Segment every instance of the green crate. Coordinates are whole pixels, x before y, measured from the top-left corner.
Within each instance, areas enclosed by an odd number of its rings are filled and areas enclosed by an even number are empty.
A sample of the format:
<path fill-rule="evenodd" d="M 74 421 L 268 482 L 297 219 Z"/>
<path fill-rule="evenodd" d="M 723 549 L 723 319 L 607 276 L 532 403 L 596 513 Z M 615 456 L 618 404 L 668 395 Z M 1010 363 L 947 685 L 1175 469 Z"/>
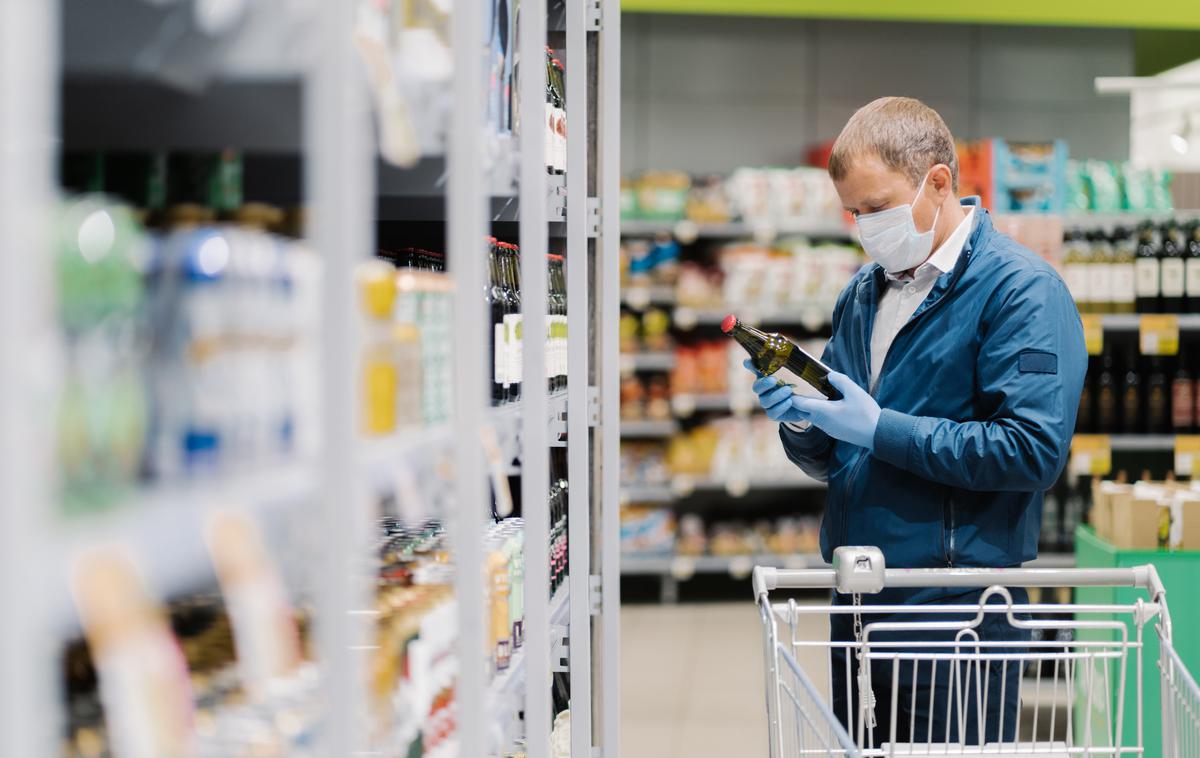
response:
<path fill-rule="evenodd" d="M 1166 590 L 1166 597 L 1174 631 L 1173 639 L 1176 650 L 1189 670 L 1196 671 L 1200 665 L 1200 636 L 1194 633 L 1200 626 L 1200 597 L 1193 582 L 1200 581 L 1200 551 L 1128 550 L 1118 548 L 1096 535 L 1090 526 L 1079 526 L 1076 531 L 1076 565 L 1080 568 L 1127 568 L 1153 563 Z M 1144 756 L 1162 755 L 1160 671 L 1158 667 L 1159 647 L 1155 620 L 1144 626 L 1142 679 Z M 1147 597 L 1143 590 L 1135 588 L 1086 587 L 1076 589 L 1074 602 L 1081 604 L 1130 604 Z M 1130 745 L 1136 734 L 1136 659 L 1133 651 L 1129 651 L 1127 684 L 1125 688 L 1124 743 Z M 1082 738 L 1083 707 L 1079 704 L 1074 715 L 1077 741 Z M 1112 639 L 1104 631 L 1079 631 L 1079 639 Z M 1132 621 L 1126 616 L 1131 641 L 1135 637 Z M 1112 713 L 1116 714 L 1115 694 Z"/>

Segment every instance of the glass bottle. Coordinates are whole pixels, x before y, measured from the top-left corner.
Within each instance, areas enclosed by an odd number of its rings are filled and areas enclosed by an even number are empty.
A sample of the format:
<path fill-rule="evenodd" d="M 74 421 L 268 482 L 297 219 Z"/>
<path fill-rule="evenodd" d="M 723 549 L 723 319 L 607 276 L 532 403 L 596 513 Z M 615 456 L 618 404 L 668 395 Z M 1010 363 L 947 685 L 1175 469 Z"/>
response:
<path fill-rule="evenodd" d="M 1178 227 L 1173 223 L 1162 226 L 1162 239 L 1160 247 L 1161 283 L 1161 304 L 1163 313 L 1183 313 L 1186 281 L 1183 241 Z"/>
<path fill-rule="evenodd" d="M 785 384 L 799 387 L 801 381 L 812 386 L 828 399 L 838 400 L 842 396 L 828 381 L 829 368 L 778 333 L 767 333 L 743 324 L 730 314 L 722 321 L 721 328 L 724 333 L 732 337 L 746 350 L 758 372 L 764 376 L 775 375 Z"/>
<path fill-rule="evenodd" d="M 1145 224 L 1139 228 L 1137 246 L 1135 251 L 1136 307 L 1138 313 L 1161 313 L 1161 268 L 1153 225 Z"/>

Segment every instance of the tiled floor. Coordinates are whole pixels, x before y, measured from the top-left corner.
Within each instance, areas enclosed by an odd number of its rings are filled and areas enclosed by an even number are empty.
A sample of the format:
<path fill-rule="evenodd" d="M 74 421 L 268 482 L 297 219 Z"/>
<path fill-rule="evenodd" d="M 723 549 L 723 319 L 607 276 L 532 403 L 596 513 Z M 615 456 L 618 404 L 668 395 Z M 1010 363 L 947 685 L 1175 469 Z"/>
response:
<path fill-rule="evenodd" d="M 622 691 L 621 758 L 723 758 L 767 755 L 761 624 L 756 607 L 749 602 L 724 604 L 635 605 L 622 607 Z M 801 661 L 816 682 L 826 681 L 819 656 L 810 661 Z M 814 617 L 814 622 L 822 627 L 827 623 L 823 617 Z"/>

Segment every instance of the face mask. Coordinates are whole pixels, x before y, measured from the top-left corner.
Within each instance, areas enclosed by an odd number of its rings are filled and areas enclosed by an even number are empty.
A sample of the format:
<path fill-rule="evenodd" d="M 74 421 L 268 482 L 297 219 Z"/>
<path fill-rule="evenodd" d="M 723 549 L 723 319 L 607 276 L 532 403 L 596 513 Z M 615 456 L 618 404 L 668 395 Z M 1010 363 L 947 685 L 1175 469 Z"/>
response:
<path fill-rule="evenodd" d="M 878 263 L 887 272 L 896 273 L 912 269 L 925 261 L 931 253 L 937 219 L 940 212 L 940 207 L 936 210 L 933 225 L 927 232 L 919 232 L 916 228 L 912 210 L 912 202 L 874 213 L 859 215 L 857 221 L 861 243 L 868 256 Z M 921 195 L 928 174 L 919 187 L 914 202 Z"/>

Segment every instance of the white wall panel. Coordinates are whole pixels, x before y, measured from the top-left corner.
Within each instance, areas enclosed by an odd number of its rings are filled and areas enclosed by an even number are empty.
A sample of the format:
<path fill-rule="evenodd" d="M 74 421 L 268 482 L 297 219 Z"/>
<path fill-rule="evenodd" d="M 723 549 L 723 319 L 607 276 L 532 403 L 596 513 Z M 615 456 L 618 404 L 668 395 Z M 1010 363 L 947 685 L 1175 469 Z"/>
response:
<path fill-rule="evenodd" d="M 1133 69 L 1132 34 L 1121 30 L 994 27 L 960 25 L 673 16 L 628 14 L 624 24 L 623 167 L 628 172 L 661 167 L 695 172 L 722 171 L 738 166 L 799 162 L 813 143 L 835 137 L 853 111 L 875 97 L 894 93 L 921 98 L 939 111 L 957 137 L 968 140 L 988 136 L 1028 139 L 1066 138 L 1074 156 L 1123 160 L 1129 153 L 1128 100 L 1095 96 L 1092 81 L 1097 75 L 1129 75 Z"/>

